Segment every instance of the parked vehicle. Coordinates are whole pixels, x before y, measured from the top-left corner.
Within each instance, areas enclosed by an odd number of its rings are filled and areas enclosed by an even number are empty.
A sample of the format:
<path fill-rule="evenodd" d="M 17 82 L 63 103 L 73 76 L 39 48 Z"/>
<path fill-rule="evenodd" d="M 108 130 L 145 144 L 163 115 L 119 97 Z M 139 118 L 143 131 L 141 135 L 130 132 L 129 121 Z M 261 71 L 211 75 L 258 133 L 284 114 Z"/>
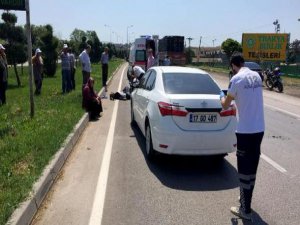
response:
<path fill-rule="evenodd" d="M 249 68 L 250 70 L 258 72 L 258 73 L 260 76 L 263 82 L 264 80 L 264 78 L 263 71 L 260 65 L 255 62 L 246 62 L 245 61 L 244 66 Z M 229 79 L 231 79 L 233 75 L 233 71 L 231 70 L 230 69 L 229 75 Z"/>
<path fill-rule="evenodd" d="M 186 58 L 184 50 L 184 36 L 166 36 L 159 40 L 159 65 L 163 65 L 163 61 L 167 55 L 171 60 L 171 65 L 185 65 L 186 59 Z"/>
<path fill-rule="evenodd" d="M 153 158 L 157 152 L 168 154 L 185 155 L 212 155 L 224 157 L 228 153 L 234 151 L 236 142 L 235 134 L 236 122 L 236 111 L 233 104 L 228 110 L 222 110 L 219 98 L 220 88 L 210 75 L 205 71 L 193 68 L 168 66 L 166 67 L 153 67 L 145 73 L 138 87 L 134 89 L 131 95 L 131 118 L 132 124 L 137 124 L 146 139 L 146 154 L 149 159 Z"/>
<path fill-rule="evenodd" d="M 156 65 L 158 65 L 158 35 L 155 35 L 151 36 L 141 36 L 140 38 L 136 38 L 130 49 L 129 56 L 129 63 L 132 65 L 137 65 L 141 67 L 145 70 L 146 70 L 147 60 L 147 49 L 151 48 L 153 50 L 153 54 L 156 60 L 157 60 Z"/>
<path fill-rule="evenodd" d="M 276 67 L 273 71 L 269 70 L 266 70 L 265 75 L 266 73 L 266 77 L 267 75 L 265 82 L 266 86 L 271 90 L 275 89 L 274 88 L 278 90 L 278 92 L 283 92 L 283 85 L 282 80 L 280 76 L 282 75 L 280 71 L 279 67 Z"/>

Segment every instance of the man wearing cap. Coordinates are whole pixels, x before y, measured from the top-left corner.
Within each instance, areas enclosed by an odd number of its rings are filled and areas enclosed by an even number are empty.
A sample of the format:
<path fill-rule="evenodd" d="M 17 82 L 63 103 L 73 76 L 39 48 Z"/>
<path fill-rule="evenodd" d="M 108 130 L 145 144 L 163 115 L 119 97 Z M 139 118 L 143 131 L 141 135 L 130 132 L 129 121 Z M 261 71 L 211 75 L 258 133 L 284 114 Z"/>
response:
<path fill-rule="evenodd" d="M 6 55 L 4 51 L 5 49 L 1 43 L 0 45 L 0 105 L 6 104 L 6 98 L 7 80 L 8 71 L 7 68 L 7 62 Z"/>
<path fill-rule="evenodd" d="M 68 46 L 69 45 L 65 44 L 63 45 L 63 49 L 60 56 L 61 58 L 62 76 L 62 94 L 67 93 L 71 91 L 71 68 L 69 56 L 68 50 Z"/>
<path fill-rule="evenodd" d="M 90 77 L 91 71 L 91 64 L 89 54 L 91 50 L 91 46 L 89 45 L 88 44 L 79 56 L 80 62 L 81 60 L 82 68 L 83 84 L 82 88 L 84 88 L 85 84 L 86 84 Z"/>
<path fill-rule="evenodd" d="M 35 52 L 35 55 L 32 57 L 33 71 L 34 78 L 36 90 L 35 89 L 35 94 L 37 95 L 41 94 L 42 81 L 43 77 L 42 78 L 43 70 L 43 60 L 41 56 L 42 51 L 38 48 L 37 48 Z"/>

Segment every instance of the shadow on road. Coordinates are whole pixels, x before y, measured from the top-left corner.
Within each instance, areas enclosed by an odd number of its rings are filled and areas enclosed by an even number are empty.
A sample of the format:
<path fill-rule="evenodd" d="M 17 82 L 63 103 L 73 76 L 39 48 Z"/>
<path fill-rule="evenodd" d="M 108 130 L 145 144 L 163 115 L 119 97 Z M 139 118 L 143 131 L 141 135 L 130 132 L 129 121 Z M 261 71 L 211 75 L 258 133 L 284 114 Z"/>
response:
<path fill-rule="evenodd" d="M 234 225 L 240 225 L 238 224 L 247 225 L 254 225 L 252 224 L 259 225 L 268 225 L 268 223 L 266 223 L 253 209 L 252 212 L 252 221 L 249 221 L 238 218 L 234 217 L 236 218 L 231 218 L 231 224 Z"/>
<path fill-rule="evenodd" d="M 146 159 L 145 139 L 137 126 L 132 126 L 132 129 L 137 140 L 140 148 L 143 153 L 148 166 L 154 175 L 166 186 L 173 189 L 192 191 L 211 191 L 232 189 L 238 187 L 237 172 L 235 168 L 225 159 L 221 160 L 213 157 L 200 157 L 174 156 L 159 154 L 154 162 L 151 162 Z"/>

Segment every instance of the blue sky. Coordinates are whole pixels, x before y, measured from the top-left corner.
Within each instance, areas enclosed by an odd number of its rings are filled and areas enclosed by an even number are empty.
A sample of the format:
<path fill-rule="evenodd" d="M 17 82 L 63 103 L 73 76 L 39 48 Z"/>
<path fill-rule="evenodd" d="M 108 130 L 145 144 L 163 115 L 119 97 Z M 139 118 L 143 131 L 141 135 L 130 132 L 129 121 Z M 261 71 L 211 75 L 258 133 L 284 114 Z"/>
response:
<path fill-rule="evenodd" d="M 278 18 L 281 28 L 281 32 L 291 33 L 291 40 L 300 39 L 300 0 L 196 0 L 148 0 L 148 1 L 136 0 L 30 0 L 31 14 L 31 23 L 37 25 L 52 24 L 55 33 L 59 38 L 68 39 L 72 31 L 76 28 L 83 30 L 92 30 L 96 31 L 101 41 L 127 42 L 127 26 L 134 25 L 128 29 L 129 38 L 131 41 L 136 37 L 147 34 L 157 34 L 161 37 L 168 35 L 181 35 L 194 38 L 191 43 L 192 46 L 198 46 L 200 37 L 202 35 L 202 42 L 201 46 L 212 46 L 214 40 L 214 45 L 220 45 L 225 39 L 230 38 L 241 41 L 242 33 L 267 33 L 274 32 L 275 27 L 272 23 Z M 25 24 L 25 12 L 18 11 L 14 11 L 18 17 L 18 24 L 21 25 Z"/>

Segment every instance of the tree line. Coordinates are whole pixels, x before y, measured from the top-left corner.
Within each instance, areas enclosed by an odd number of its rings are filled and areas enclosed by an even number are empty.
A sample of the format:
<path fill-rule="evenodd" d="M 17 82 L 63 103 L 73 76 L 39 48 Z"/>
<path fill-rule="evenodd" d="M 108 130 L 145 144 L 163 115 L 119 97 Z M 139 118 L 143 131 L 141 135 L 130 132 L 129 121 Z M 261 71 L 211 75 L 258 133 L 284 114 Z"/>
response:
<path fill-rule="evenodd" d="M 105 46 L 109 47 L 110 51 L 109 50 L 110 57 L 114 56 L 122 58 L 125 58 L 126 54 L 126 50 L 125 46 L 119 46 L 117 47 L 111 43 L 104 45 L 98 37 L 96 31 L 84 31 L 76 28 L 71 34 L 69 40 L 61 40 L 53 34 L 53 28 L 50 24 L 37 26 L 32 24 L 31 28 L 31 34 L 33 54 L 36 48 L 40 48 L 43 53 L 44 67 L 44 76 L 53 77 L 56 73 L 58 57 L 63 45 L 67 43 L 77 57 L 88 43 L 92 48 L 90 55 L 91 61 L 92 63 L 96 63 L 100 61 L 101 55 Z M 21 82 L 17 68 L 17 64 L 23 64 L 28 61 L 27 50 L 27 44 L 25 27 L 16 25 L 17 21 L 17 16 L 14 14 L 7 11 L 3 13 L 1 17 L 3 21 L 0 25 L 0 43 L 5 45 L 8 64 L 13 66 L 18 86 L 21 86 Z"/>

